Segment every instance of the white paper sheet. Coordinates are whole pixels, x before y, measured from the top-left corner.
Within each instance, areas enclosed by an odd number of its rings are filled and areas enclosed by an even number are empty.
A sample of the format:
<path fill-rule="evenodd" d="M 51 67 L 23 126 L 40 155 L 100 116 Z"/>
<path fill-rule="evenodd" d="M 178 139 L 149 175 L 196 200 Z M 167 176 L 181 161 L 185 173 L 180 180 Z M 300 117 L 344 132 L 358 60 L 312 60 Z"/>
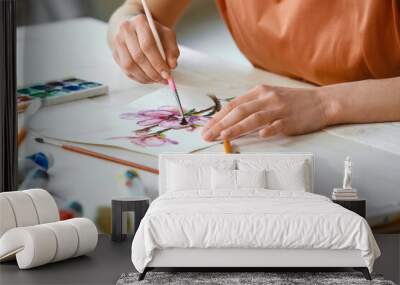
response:
<path fill-rule="evenodd" d="M 218 104 L 223 104 L 224 100 L 212 99 L 203 89 L 197 88 L 179 87 L 181 101 L 188 115 L 189 124 L 185 126 L 179 125 L 179 114 L 174 96 L 169 89 L 165 87 L 138 99 L 126 106 L 109 108 L 89 100 L 83 100 L 63 105 L 56 109 L 50 108 L 42 109 L 35 117 L 31 123 L 32 129 L 48 137 L 69 141 L 83 143 L 114 146 L 149 154 L 156 155 L 163 152 L 191 152 L 216 144 L 205 142 L 201 137 L 201 128 L 216 110 Z M 222 92 L 217 95 L 222 97 Z"/>

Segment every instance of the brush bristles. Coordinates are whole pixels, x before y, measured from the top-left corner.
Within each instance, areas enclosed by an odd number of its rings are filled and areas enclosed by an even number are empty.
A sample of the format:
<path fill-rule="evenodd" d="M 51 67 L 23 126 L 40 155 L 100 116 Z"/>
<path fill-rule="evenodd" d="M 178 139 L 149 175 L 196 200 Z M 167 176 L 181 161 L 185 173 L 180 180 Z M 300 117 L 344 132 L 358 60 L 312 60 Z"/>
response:
<path fill-rule="evenodd" d="M 44 139 L 42 138 L 37 137 L 36 139 L 35 137 L 35 141 L 39 143 L 45 143 Z"/>
<path fill-rule="evenodd" d="M 187 125 L 188 123 L 186 119 L 184 118 L 186 117 L 182 117 L 182 119 L 180 123 L 182 125 Z"/>

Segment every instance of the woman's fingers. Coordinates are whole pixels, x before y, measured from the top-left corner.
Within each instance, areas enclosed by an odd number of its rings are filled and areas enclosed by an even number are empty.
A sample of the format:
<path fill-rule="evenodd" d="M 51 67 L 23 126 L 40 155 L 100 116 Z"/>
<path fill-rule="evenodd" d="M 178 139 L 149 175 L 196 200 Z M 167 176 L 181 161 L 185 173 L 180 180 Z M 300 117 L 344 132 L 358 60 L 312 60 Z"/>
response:
<path fill-rule="evenodd" d="M 114 50 L 117 50 L 119 60 L 115 59 L 125 73 L 136 78 L 143 83 L 160 82 L 167 83 L 166 79 L 170 77 L 170 69 L 175 67 L 179 53 L 175 35 L 172 30 L 157 23 L 156 24 L 166 57 L 166 59 L 163 58 L 146 18 L 144 15 L 138 15 L 133 18 L 122 22 L 113 42 Z"/>
<path fill-rule="evenodd" d="M 285 135 L 296 135 L 303 134 L 319 130 L 327 126 L 326 115 L 326 107 L 323 99 L 326 95 L 317 88 L 289 88 L 266 86 L 262 86 L 252 90 L 247 94 L 233 100 L 219 112 L 215 116 L 207 125 L 204 129 L 203 136 L 204 139 L 210 141 L 217 139 L 233 139 L 250 132 L 258 130 L 261 137 L 268 137 L 281 133 Z"/>
<path fill-rule="evenodd" d="M 283 120 L 276 120 L 266 127 L 258 131 L 259 136 L 265 138 L 273 136 L 278 134 L 282 132 L 283 130 L 283 124 L 284 126 Z"/>
<path fill-rule="evenodd" d="M 263 119 L 258 115 L 260 115 L 259 111 L 266 107 L 268 103 L 268 97 L 267 96 L 258 99 L 247 101 L 235 107 L 229 112 L 221 119 L 217 122 L 212 125 L 204 134 L 204 140 L 212 140 L 220 136 L 225 139 L 236 137 L 244 133 L 249 131 L 245 124 L 249 122 L 247 118 L 251 117 L 250 120 L 249 128 L 260 127 L 259 123 L 264 124 L 268 121 L 272 119 L 273 112 L 271 111 L 263 113 Z M 220 133 L 224 130 L 224 134 Z"/>
<path fill-rule="evenodd" d="M 131 57 L 134 63 L 145 73 L 147 77 L 151 79 L 151 81 L 155 81 L 157 82 L 162 80 L 162 79 L 159 73 L 154 69 L 144 53 L 141 48 L 138 37 L 136 33 L 130 33 L 126 32 L 125 37 L 125 41 Z"/>
<path fill-rule="evenodd" d="M 141 83 L 148 83 L 152 81 L 135 63 L 132 59 L 127 47 L 126 47 L 124 43 L 117 43 L 114 52 L 115 53 L 114 58 L 118 59 L 117 60 L 117 63 L 122 67 L 126 75 L 127 74 L 131 79 L 132 77 Z"/>
<path fill-rule="evenodd" d="M 147 74 L 147 70 L 151 71 L 155 71 L 159 80 L 163 79 L 167 79 L 170 75 L 169 67 L 161 55 L 149 25 L 148 24 L 145 18 L 138 26 L 136 30 L 138 42 L 141 50 L 142 55 L 144 55 L 143 62 L 139 64 L 139 62 L 135 60 L 142 68 Z"/>
<path fill-rule="evenodd" d="M 178 47 L 175 33 L 170 29 L 165 27 L 159 27 L 160 33 L 160 38 L 165 51 L 166 58 L 168 65 L 171 69 L 174 69 L 177 65 L 177 60 L 180 54 L 179 49 Z"/>
<path fill-rule="evenodd" d="M 246 95 L 235 98 L 226 105 L 217 113 L 214 116 L 211 120 L 209 120 L 203 129 L 203 135 L 216 124 L 220 121 L 228 114 L 238 106 L 242 103 L 244 103 L 248 101 L 248 99 L 244 98 Z"/>
<path fill-rule="evenodd" d="M 219 111 L 213 118 L 214 119 L 209 120 L 205 127 L 203 129 L 203 134 L 205 133 L 211 128 L 218 122 L 223 119 L 226 115 L 232 111 L 237 107 L 242 104 L 258 98 L 262 93 L 266 87 L 264 86 L 257 86 L 249 91 L 244 95 L 237 97 L 236 98 L 232 100 Z"/>
<path fill-rule="evenodd" d="M 120 61 L 118 52 L 116 48 L 114 48 L 112 52 L 113 57 L 117 64 L 120 65 Z"/>
<path fill-rule="evenodd" d="M 226 129 L 222 131 L 220 135 L 221 139 L 233 139 L 262 127 L 274 120 L 276 115 L 270 111 L 260 111 L 250 115 L 231 127 Z"/>

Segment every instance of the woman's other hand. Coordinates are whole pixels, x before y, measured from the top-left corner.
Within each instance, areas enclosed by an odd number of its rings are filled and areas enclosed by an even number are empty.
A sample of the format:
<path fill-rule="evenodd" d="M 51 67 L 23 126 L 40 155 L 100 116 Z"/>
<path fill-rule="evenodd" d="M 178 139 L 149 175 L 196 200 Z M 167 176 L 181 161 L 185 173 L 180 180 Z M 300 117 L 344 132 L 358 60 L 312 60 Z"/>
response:
<path fill-rule="evenodd" d="M 177 65 L 177 60 L 179 56 L 179 52 L 175 32 L 170 28 L 155 21 L 156 26 L 166 55 L 166 62 L 162 57 L 157 47 L 156 42 L 150 28 L 145 15 L 139 14 L 129 19 L 121 21 L 112 42 L 113 56 L 115 60 L 127 76 L 141 83 L 149 83 L 160 82 L 165 83 L 170 74 L 170 69 L 174 69 Z"/>
<path fill-rule="evenodd" d="M 320 88 L 314 88 L 308 89 L 277 87 L 262 85 L 250 90 L 247 94 L 238 97 L 231 101 L 218 112 L 208 123 L 203 130 L 203 138 L 208 141 L 223 139 L 233 139 L 250 132 L 257 130 L 260 137 L 267 137 L 279 134 L 290 135 L 296 135 L 308 133 L 322 129 L 328 125 L 328 119 L 330 110 L 333 106 L 328 105 L 325 99 L 326 98 Z"/>

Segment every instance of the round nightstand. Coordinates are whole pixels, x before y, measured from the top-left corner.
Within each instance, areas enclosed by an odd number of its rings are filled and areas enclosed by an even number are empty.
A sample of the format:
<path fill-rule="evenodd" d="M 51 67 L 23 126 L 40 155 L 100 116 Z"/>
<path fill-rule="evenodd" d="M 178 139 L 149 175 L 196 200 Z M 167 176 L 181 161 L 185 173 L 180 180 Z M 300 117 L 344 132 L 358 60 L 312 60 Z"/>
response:
<path fill-rule="evenodd" d="M 141 220 L 144 216 L 149 206 L 150 202 L 150 198 L 146 196 L 140 196 L 136 197 L 117 197 L 112 199 L 112 240 L 117 242 L 125 240 L 127 237 L 128 212 L 134 212 L 134 235 L 139 225 Z"/>

